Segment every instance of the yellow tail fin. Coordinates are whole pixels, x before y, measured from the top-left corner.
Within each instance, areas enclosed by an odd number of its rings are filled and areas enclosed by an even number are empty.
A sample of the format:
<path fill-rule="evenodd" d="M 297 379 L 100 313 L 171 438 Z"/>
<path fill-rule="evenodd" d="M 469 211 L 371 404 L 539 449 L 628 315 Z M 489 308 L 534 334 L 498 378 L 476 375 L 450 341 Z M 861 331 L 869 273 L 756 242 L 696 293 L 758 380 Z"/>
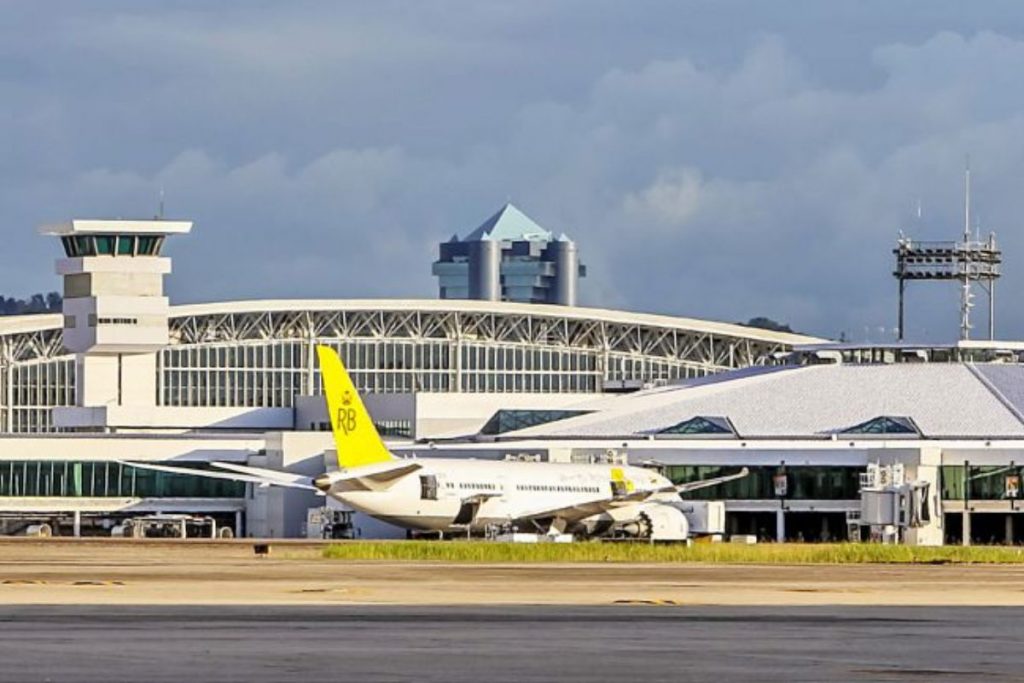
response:
<path fill-rule="evenodd" d="M 352 468 L 395 459 L 383 443 L 357 391 L 338 354 L 328 347 L 318 345 L 317 349 L 328 411 L 336 445 L 339 468 Z"/>

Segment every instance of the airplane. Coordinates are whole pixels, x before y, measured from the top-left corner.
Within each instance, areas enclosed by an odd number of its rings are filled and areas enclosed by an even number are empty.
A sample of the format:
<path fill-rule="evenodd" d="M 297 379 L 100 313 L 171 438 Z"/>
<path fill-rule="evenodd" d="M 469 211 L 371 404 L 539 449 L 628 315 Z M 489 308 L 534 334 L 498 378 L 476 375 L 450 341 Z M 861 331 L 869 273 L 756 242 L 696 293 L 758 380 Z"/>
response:
<path fill-rule="evenodd" d="M 530 530 L 549 535 L 571 534 L 577 537 L 623 536 L 660 541 L 680 541 L 688 539 L 688 522 L 679 507 L 682 494 L 748 476 L 747 468 L 729 475 L 678 485 L 651 468 L 624 465 L 530 462 L 394 456 L 384 444 L 338 354 L 328 346 L 316 347 L 337 455 L 338 469 L 316 477 L 222 462 L 210 463 L 221 471 L 130 462 L 123 463 L 144 469 L 248 482 L 260 486 L 280 486 L 317 491 L 355 510 L 410 531 L 470 534 L 496 528 Z"/>

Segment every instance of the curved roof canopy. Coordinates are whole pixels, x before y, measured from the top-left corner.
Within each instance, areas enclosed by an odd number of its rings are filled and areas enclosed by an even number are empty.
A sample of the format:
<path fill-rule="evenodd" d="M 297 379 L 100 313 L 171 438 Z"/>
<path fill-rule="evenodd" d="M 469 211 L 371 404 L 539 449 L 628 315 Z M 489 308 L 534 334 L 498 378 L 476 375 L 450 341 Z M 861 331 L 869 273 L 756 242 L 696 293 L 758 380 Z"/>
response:
<path fill-rule="evenodd" d="M 241 300 L 199 304 L 175 305 L 170 308 L 171 319 L 195 316 L 258 313 L 297 313 L 305 311 L 371 311 L 440 313 L 453 312 L 523 315 L 582 321 L 587 320 L 605 323 L 646 326 L 747 339 L 753 341 L 790 346 L 798 344 L 821 343 L 822 339 L 803 335 L 771 331 L 737 324 L 682 317 L 593 308 L 490 301 L 422 299 L 316 299 L 312 300 Z M 47 330 L 61 327 L 64 318 L 58 314 L 29 315 L 0 317 L 0 335 Z"/>

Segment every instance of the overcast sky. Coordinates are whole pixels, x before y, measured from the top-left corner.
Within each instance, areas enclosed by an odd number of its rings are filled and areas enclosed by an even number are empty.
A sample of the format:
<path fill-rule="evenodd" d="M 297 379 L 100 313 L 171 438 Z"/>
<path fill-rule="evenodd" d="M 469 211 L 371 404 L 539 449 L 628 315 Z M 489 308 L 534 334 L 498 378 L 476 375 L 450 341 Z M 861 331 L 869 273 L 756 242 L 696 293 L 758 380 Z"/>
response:
<path fill-rule="evenodd" d="M 1024 338 L 1024 229 L 1024 14 L 1019 1 L 819 2 L 422 1 L 326 2 L 0 2 L 0 293 L 22 296 L 59 287 L 52 263 L 59 247 L 34 232 L 37 225 L 77 217 L 152 217 L 164 188 L 167 216 L 195 220 L 194 234 L 171 240 L 176 269 L 167 286 L 176 303 L 271 297 L 434 297 L 437 289 L 429 270 L 440 240 L 470 231 L 509 199 L 545 227 L 574 237 L 590 273 L 581 286 L 582 304 L 737 321 L 764 314 L 820 336 L 890 338 L 896 311 L 891 249 L 900 229 L 924 239 L 952 239 L 962 232 L 962 175 L 966 154 L 971 156 L 976 216 L 981 231 L 995 230 L 1004 248 L 1007 274 L 999 284 L 998 331 L 1002 338 Z M 916 338 L 948 339 L 956 334 L 958 294 L 953 284 L 910 288 L 909 328 Z"/>

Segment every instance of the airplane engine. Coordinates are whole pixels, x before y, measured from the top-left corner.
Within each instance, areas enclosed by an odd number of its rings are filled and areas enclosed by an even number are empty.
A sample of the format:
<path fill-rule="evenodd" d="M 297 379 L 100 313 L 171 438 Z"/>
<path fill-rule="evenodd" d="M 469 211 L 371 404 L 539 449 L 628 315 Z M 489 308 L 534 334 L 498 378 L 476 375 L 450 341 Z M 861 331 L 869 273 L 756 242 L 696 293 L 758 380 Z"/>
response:
<path fill-rule="evenodd" d="M 689 533 L 688 521 L 682 511 L 668 503 L 647 503 L 639 506 L 635 518 L 620 525 L 618 531 L 628 536 L 649 539 L 655 541 L 686 541 Z"/>

